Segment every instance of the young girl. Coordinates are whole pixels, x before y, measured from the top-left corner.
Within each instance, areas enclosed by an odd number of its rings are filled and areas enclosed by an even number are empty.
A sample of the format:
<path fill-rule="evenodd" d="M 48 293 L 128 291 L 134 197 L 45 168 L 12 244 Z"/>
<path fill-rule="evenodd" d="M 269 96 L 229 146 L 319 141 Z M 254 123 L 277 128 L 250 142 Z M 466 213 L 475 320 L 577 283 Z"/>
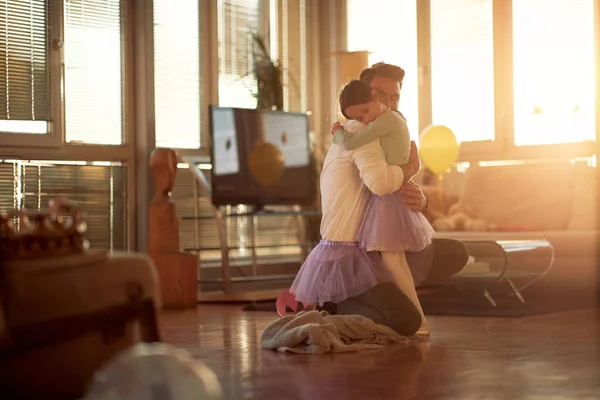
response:
<path fill-rule="evenodd" d="M 374 140 L 381 139 L 381 143 L 388 165 L 403 165 L 408 163 L 410 151 L 410 138 L 405 119 L 398 111 L 392 110 L 379 101 L 376 93 L 372 94 L 370 86 L 356 79 L 345 86 L 340 95 L 340 109 L 345 118 L 367 124 L 362 130 L 351 132 L 340 129 L 334 132 L 333 142 L 349 150 L 354 150 L 361 146 Z M 408 251 L 413 252 L 419 251 L 430 245 L 434 230 L 422 213 L 410 210 L 405 204 L 402 193 L 398 192 L 384 196 L 373 195 L 368 205 L 359 233 L 359 246 L 369 251 L 404 253 Z M 418 271 L 412 271 L 416 284 L 426 277 Z"/>

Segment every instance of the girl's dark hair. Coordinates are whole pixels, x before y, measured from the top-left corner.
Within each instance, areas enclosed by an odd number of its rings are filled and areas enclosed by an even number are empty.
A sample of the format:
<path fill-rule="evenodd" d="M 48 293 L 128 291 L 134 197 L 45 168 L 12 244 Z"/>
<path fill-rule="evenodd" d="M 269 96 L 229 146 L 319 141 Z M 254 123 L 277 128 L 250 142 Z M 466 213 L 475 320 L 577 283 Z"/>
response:
<path fill-rule="evenodd" d="M 371 89 L 366 83 L 360 80 L 351 80 L 342 90 L 339 97 L 340 109 L 343 116 L 348 119 L 352 119 L 345 113 L 346 108 L 356 105 L 363 104 L 367 103 L 372 100 Z"/>

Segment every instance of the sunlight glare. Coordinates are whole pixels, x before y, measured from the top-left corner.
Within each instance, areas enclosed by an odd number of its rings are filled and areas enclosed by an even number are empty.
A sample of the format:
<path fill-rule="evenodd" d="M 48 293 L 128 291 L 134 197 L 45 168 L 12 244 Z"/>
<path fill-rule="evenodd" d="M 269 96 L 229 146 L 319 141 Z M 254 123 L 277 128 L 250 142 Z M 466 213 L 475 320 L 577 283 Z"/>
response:
<path fill-rule="evenodd" d="M 416 2 L 408 0 L 347 0 L 347 51 L 369 50 L 369 65 L 382 61 L 387 63 L 399 65 L 406 71 L 400 98 L 400 110 L 406 117 L 411 139 L 418 140 L 419 135 L 418 112 L 418 77 L 416 17 Z"/>
<path fill-rule="evenodd" d="M 590 141 L 595 140 L 594 47 L 594 0 L 520 0 L 513 3 L 514 65 L 514 107 L 515 145 L 547 144 Z"/>

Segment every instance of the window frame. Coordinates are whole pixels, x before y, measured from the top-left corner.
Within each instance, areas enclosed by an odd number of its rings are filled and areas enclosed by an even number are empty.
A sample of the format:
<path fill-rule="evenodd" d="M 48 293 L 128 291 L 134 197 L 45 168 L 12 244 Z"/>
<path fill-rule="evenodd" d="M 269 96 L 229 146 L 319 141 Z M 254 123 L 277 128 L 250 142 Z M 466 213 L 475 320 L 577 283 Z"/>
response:
<path fill-rule="evenodd" d="M 598 128 L 596 132 L 596 142 L 574 142 L 570 143 L 517 146 L 514 141 L 513 49 L 512 0 L 492 0 L 493 6 L 494 82 L 494 93 L 495 141 L 476 141 L 462 143 L 459 156 L 459 162 L 469 162 L 503 160 L 554 159 L 585 157 L 593 156 L 596 152 L 596 145 L 598 141 Z M 596 49 L 598 46 L 598 16 L 599 0 L 594 0 L 594 6 L 595 20 L 594 24 Z M 596 89 L 595 104 L 598 116 L 600 109 L 600 98 Z M 419 47 L 423 46 L 428 51 L 432 51 L 428 36 L 427 42 L 419 43 Z M 419 3 L 427 3 L 427 13 L 423 17 L 429 18 L 429 0 L 419 0 Z M 599 117 L 596 117 L 596 126 L 598 126 Z M 428 124 L 419 127 L 423 130 Z M 598 55 L 596 55 L 596 64 L 598 64 Z M 423 95 L 431 95 L 431 91 Z M 430 63 L 423 67 L 430 67 Z"/>
<path fill-rule="evenodd" d="M 465 142 L 460 145 L 459 162 L 470 162 L 504 160 L 559 159 L 594 156 L 600 147 L 600 68 L 600 0 L 594 0 L 594 15 L 596 78 L 596 93 L 595 97 L 596 117 L 596 141 L 555 144 L 516 146 L 514 142 L 513 77 L 513 46 L 512 17 L 512 0 L 491 0 L 493 5 L 494 103 L 495 129 L 495 140 Z M 431 41 L 431 15 L 430 0 L 415 0 L 417 4 L 417 42 L 419 81 L 418 101 L 419 105 L 419 133 L 432 124 Z"/>
<path fill-rule="evenodd" d="M 152 26 L 151 12 L 149 22 L 146 1 L 135 1 L 121 0 L 124 16 L 122 30 L 123 40 L 122 63 L 122 144 L 114 145 L 75 143 L 67 143 L 64 127 L 64 102 L 61 94 L 64 80 L 62 43 L 64 30 L 63 26 L 64 2 L 69 0 L 48 0 L 54 9 L 50 20 L 51 48 L 49 60 L 51 84 L 50 94 L 52 120 L 49 133 L 45 135 L 5 133 L 0 132 L 0 158 L 25 160 L 72 161 L 99 161 L 120 162 L 127 166 L 127 214 L 127 250 L 139 250 L 137 222 L 141 217 L 136 214 L 140 205 L 150 198 L 148 183 L 142 185 L 135 181 L 140 172 L 138 168 L 148 169 L 143 160 L 142 152 L 147 153 L 148 158 L 153 148 L 146 150 L 144 143 L 153 133 L 141 128 L 140 119 L 146 116 L 139 110 L 145 109 L 147 100 L 145 96 L 139 96 L 139 87 L 138 76 L 145 76 L 148 61 L 135 63 L 136 57 L 140 52 L 136 47 L 144 47 L 140 42 L 153 37 L 143 32 L 146 25 Z"/>
<path fill-rule="evenodd" d="M 128 0 L 120 0 L 124 11 L 125 16 L 122 29 L 123 45 L 121 69 L 122 73 L 121 94 L 122 110 L 121 114 L 122 122 L 122 143 L 117 145 L 76 143 L 67 143 L 65 125 L 65 103 L 62 95 L 65 77 L 63 65 L 64 57 L 63 45 L 64 39 L 64 3 L 69 0 L 48 0 L 53 12 L 48 22 L 50 26 L 50 52 L 48 61 L 50 70 L 50 100 L 52 121 L 49 121 L 49 134 L 29 134 L 0 132 L 0 146 L 2 146 L 2 154 L 35 155 L 41 154 L 45 158 L 59 159 L 63 156 L 70 160 L 69 154 L 83 154 L 87 158 L 102 157 L 103 160 L 127 162 L 133 154 L 133 131 L 130 118 L 127 118 L 128 110 L 133 109 L 132 82 L 131 66 L 134 58 L 132 52 L 135 45 L 132 40 L 133 36 L 133 6 Z M 53 153 L 46 153 L 49 149 Z"/>

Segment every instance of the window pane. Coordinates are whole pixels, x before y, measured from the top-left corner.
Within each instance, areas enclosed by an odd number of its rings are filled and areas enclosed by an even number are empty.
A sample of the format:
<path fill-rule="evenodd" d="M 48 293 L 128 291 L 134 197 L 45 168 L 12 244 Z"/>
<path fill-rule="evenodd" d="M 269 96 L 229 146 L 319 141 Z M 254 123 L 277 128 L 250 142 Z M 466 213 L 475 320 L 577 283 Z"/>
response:
<path fill-rule="evenodd" d="M 256 81 L 253 74 L 253 44 L 252 33 L 259 33 L 259 0 L 218 0 L 218 25 L 219 83 L 219 105 L 227 107 L 256 108 L 257 104 L 254 94 L 257 88 Z"/>
<path fill-rule="evenodd" d="M 283 86 L 283 110 L 287 112 L 307 112 L 308 86 L 307 48 L 310 34 L 307 30 L 308 22 L 306 0 L 295 0 L 293 1 L 270 1 L 269 6 L 269 43 L 271 60 L 278 62 L 282 73 L 281 82 Z"/>
<path fill-rule="evenodd" d="M 48 55 L 49 51 L 48 22 L 50 10 L 47 0 L 0 0 L 0 85 L 0 132 L 48 134 L 48 125 L 45 121 L 50 121 L 50 94 Z"/>
<path fill-rule="evenodd" d="M 66 197 L 79 203 L 87 215 L 87 229 L 84 235 L 90 242 L 91 249 L 117 251 L 127 250 L 127 167 L 119 163 L 107 162 L 61 161 L 17 161 L 1 160 L 0 165 L 0 210 L 23 209 L 31 211 L 46 211 L 50 200 L 59 197 Z"/>
<path fill-rule="evenodd" d="M 44 134 L 48 133 L 48 122 L 44 121 L 32 121 L 28 120 L 24 121 L 6 120 L 0 120 L 0 132 L 7 133 L 39 134 Z"/>
<path fill-rule="evenodd" d="M 418 75 L 416 18 L 416 2 L 412 0 L 347 0 L 347 47 L 349 51 L 356 51 L 367 50 L 371 52 L 369 56 L 369 64 L 371 65 L 377 62 L 384 62 L 400 66 L 406 71 L 401 92 L 400 110 L 406 118 L 412 140 L 418 140 Z"/>
<path fill-rule="evenodd" d="M 459 141 L 478 141 L 495 140 L 494 99 L 493 19 L 493 11 L 492 0 L 431 0 L 431 68 L 432 90 L 432 122 L 436 125 L 445 125 L 453 131 Z"/>
<path fill-rule="evenodd" d="M 65 125 L 66 141 L 71 142 L 80 142 L 94 144 L 122 144 L 122 84 L 121 80 L 122 62 L 122 27 L 123 15 L 120 0 L 70 0 L 64 2 L 64 33 Z"/>
<path fill-rule="evenodd" d="M 198 0 L 154 0 L 154 36 L 155 116 L 156 142 L 157 147 L 188 148 L 200 148 L 201 113 L 200 90 L 200 58 L 199 17 Z"/>
<path fill-rule="evenodd" d="M 577 142 L 595 139 L 594 48 L 594 0 L 520 0 L 513 2 L 514 124 L 515 145 L 523 145 Z"/>

